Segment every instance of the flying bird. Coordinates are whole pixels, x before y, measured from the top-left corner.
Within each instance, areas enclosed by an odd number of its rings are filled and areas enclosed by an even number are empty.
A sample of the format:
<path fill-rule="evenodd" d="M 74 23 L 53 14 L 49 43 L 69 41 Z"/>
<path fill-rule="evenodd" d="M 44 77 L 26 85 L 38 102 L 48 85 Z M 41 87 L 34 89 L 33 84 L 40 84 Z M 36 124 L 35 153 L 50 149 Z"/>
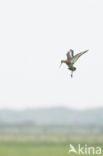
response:
<path fill-rule="evenodd" d="M 87 51 L 88 53 L 88 50 L 81 52 L 75 55 L 74 54 L 74 50 L 70 49 L 67 53 L 67 55 L 66 53 L 67 59 L 65 60 L 61 60 L 61 62 L 60 67 L 64 62 L 68 67 L 68 68 L 71 72 L 71 77 L 73 77 L 73 73 L 76 69 L 76 67 L 74 67 L 75 62 L 79 59 L 79 57 L 86 53 Z"/>

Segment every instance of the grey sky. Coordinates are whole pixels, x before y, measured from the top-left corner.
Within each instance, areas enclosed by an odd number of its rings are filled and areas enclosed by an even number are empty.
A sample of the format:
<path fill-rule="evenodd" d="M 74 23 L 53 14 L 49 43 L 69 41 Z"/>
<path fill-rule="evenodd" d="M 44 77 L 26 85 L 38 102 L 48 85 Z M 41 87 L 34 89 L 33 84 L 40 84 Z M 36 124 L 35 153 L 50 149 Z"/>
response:
<path fill-rule="evenodd" d="M 27 0 L 7 1 L 3 0 L 5 1 L 0 1 L 0 107 L 16 108 L 35 107 L 67 106 L 69 107 L 84 108 L 100 106 L 103 106 L 103 89 L 102 85 L 103 77 L 103 12 L 103 1 L 101 0 L 55 0 Z M 74 74 L 73 80 L 70 78 L 70 72 L 64 64 L 59 70 L 60 60 L 66 58 L 65 54 L 70 48 L 75 50 L 75 53 L 88 49 L 89 49 L 89 52 L 80 58 L 76 64 L 77 70 Z"/>

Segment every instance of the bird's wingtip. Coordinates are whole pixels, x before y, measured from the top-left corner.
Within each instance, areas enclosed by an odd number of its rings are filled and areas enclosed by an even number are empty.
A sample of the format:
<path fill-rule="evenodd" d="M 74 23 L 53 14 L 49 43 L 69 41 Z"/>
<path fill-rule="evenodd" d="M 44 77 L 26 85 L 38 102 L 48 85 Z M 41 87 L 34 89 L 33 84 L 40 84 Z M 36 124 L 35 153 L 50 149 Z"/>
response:
<path fill-rule="evenodd" d="M 85 49 L 84 53 L 88 52 L 89 50 L 90 49 L 86 50 Z"/>

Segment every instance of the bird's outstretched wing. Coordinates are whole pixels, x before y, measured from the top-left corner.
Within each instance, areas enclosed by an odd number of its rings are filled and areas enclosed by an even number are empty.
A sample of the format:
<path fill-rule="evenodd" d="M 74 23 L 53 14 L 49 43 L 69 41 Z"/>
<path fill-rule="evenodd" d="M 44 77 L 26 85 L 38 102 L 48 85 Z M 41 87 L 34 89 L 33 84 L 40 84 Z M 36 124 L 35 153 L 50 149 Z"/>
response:
<path fill-rule="evenodd" d="M 89 50 L 86 50 L 86 51 L 76 54 L 71 60 L 71 64 L 73 65 L 79 58 L 81 56 Z"/>
<path fill-rule="evenodd" d="M 74 51 L 71 49 L 67 52 L 66 56 L 67 54 L 67 59 L 70 60 L 72 59 L 74 55 Z"/>

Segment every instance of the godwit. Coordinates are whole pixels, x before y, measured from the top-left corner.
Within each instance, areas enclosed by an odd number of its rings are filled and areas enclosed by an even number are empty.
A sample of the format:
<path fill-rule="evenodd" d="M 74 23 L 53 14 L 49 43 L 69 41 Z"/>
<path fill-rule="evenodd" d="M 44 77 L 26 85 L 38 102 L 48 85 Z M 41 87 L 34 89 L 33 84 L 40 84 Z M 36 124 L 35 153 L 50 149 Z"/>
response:
<path fill-rule="evenodd" d="M 67 53 L 67 55 L 66 53 L 67 59 L 65 60 L 61 60 L 61 62 L 60 66 L 64 63 L 67 65 L 69 70 L 71 70 L 71 77 L 73 77 L 73 73 L 76 69 L 77 68 L 73 66 L 74 64 L 79 58 L 81 56 L 88 51 L 88 50 L 81 52 L 75 55 L 74 56 L 74 52 L 71 48 Z"/>

